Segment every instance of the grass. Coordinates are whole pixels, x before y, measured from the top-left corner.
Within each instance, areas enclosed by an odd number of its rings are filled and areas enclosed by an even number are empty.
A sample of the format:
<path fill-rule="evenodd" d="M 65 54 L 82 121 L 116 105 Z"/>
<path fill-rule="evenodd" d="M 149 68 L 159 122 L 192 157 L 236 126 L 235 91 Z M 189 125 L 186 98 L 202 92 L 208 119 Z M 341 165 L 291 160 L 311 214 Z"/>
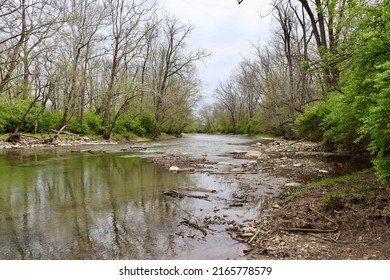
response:
<path fill-rule="evenodd" d="M 373 184 L 373 181 L 367 179 L 367 176 L 375 174 L 371 168 L 366 170 L 357 172 L 339 177 L 331 178 L 327 178 L 305 185 L 301 187 L 297 187 L 292 193 L 283 198 L 279 203 L 284 204 L 297 198 L 303 196 L 311 190 L 318 188 L 323 188 L 324 193 L 324 197 L 323 201 L 325 204 L 331 202 L 335 198 L 347 198 L 358 201 L 362 200 L 366 202 L 370 202 L 373 197 L 377 194 L 377 190 L 373 190 L 369 187 Z M 336 186 L 340 187 L 340 189 L 334 190 L 332 191 L 328 189 Z"/>

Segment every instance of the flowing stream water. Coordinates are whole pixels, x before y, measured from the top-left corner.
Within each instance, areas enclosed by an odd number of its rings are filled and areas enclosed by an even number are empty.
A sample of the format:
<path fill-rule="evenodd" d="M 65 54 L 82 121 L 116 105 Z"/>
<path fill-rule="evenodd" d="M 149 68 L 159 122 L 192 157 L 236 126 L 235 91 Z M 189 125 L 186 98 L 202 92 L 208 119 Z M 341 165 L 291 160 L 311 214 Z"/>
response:
<path fill-rule="evenodd" d="M 215 224 L 210 226 L 208 235 L 200 239 L 181 235 L 179 225 L 183 219 L 191 220 L 205 218 L 212 214 L 219 215 L 225 219 L 240 220 L 257 217 L 263 207 L 269 207 L 269 197 L 261 195 L 247 208 L 225 209 L 224 205 L 239 191 L 240 183 L 233 181 L 228 181 L 202 173 L 190 174 L 171 173 L 163 168 L 152 164 L 148 158 L 169 153 L 191 155 L 197 157 L 206 153 L 209 160 L 216 161 L 229 161 L 234 164 L 240 164 L 241 160 L 234 160 L 221 156 L 227 151 L 248 149 L 248 142 L 254 142 L 253 138 L 243 136 L 201 135 L 185 135 L 178 139 L 137 144 L 147 149 L 140 153 L 122 152 L 130 144 L 121 144 L 101 147 L 97 146 L 80 148 L 103 149 L 109 152 L 101 154 L 81 153 L 72 153 L 70 148 L 20 149 L 4 150 L 0 151 L 0 259 L 212 259 L 243 258 L 243 245 L 232 239 L 225 231 L 226 224 Z M 183 189 L 211 188 L 218 192 L 209 195 L 215 198 L 213 202 L 199 199 L 177 199 L 164 197 L 163 191 Z"/>

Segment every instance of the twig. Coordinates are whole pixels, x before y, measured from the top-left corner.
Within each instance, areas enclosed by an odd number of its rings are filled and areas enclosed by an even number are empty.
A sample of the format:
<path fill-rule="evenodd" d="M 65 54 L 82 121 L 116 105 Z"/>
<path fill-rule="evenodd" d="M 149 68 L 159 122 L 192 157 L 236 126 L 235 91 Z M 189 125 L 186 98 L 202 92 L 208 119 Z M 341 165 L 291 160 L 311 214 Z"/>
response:
<path fill-rule="evenodd" d="M 256 231 L 258 232 L 248 241 L 248 243 L 252 243 L 252 242 L 260 233 L 260 231 Z"/>
<path fill-rule="evenodd" d="M 298 143 L 306 140 L 306 138 L 302 138 L 302 139 L 295 141 L 289 144 L 289 146 L 292 146 Z"/>
<path fill-rule="evenodd" d="M 321 233 L 330 233 L 338 231 L 338 228 L 334 229 L 325 229 L 307 228 L 278 228 L 282 231 L 299 232 L 304 232 Z"/>
<path fill-rule="evenodd" d="M 332 229 L 326 229 L 308 228 L 301 228 L 303 227 L 295 228 L 279 228 L 280 230 L 287 231 L 307 232 L 318 233 L 329 233 L 338 232 L 340 229 L 339 224 L 327 217 L 321 213 L 317 211 L 311 207 L 309 207 L 310 210 L 316 213 L 324 218 L 328 221 L 336 225 L 336 228 Z"/>
<path fill-rule="evenodd" d="M 335 224 L 338 231 L 339 228 L 339 224 L 334 221 L 323 214 L 315 210 L 314 208 L 310 207 L 309 208 L 310 210 L 316 213 L 324 218 L 328 221 L 334 224 L 334 226 Z"/>
<path fill-rule="evenodd" d="M 194 228 L 202 232 L 204 236 L 207 236 L 207 231 L 203 228 L 196 224 L 191 222 L 190 221 L 186 219 L 179 223 L 182 225 L 186 225 L 190 227 Z"/>

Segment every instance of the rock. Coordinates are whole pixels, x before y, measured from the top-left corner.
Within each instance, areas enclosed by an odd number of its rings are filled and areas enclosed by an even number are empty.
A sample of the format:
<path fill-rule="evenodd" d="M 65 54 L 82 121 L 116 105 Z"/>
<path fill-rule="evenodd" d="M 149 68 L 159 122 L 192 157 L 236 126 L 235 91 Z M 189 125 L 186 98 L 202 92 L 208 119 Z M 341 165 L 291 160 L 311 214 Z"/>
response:
<path fill-rule="evenodd" d="M 326 174 L 330 172 L 326 170 L 323 170 L 319 169 L 318 172 Z"/>
<path fill-rule="evenodd" d="M 281 206 L 279 204 L 275 204 L 271 206 L 275 209 L 279 209 Z"/>
<path fill-rule="evenodd" d="M 236 230 L 235 226 L 233 224 L 229 224 L 227 228 L 227 230 L 232 231 Z"/>
<path fill-rule="evenodd" d="M 227 162 L 218 162 L 217 165 L 231 165 L 231 163 Z"/>
<path fill-rule="evenodd" d="M 257 230 L 255 228 L 251 227 L 244 227 L 240 230 L 244 232 L 245 233 L 249 233 L 247 232 L 251 233 L 255 233 Z"/>
<path fill-rule="evenodd" d="M 257 151 L 249 151 L 245 153 L 245 157 L 248 158 L 258 158 L 262 156 L 263 154 L 261 152 Z"/>
<path fill-rule="evenodd" d="M 294 167 L 301 167 L 304 165 L 301 163 L 296 163 L 298 164 L 293 164 Z"/>
<path fill-rule="evenodd" d="M 246 152 L 247 151 L 236 150 L 234 151 L 225 153 L 231 155 L 236 155 L 245 154 Z"/>
<path fill-rule="evenodd" d="M 176 166 L 171 166 L 169 169 L 170 172 L 179 172 L 180 170 L 180 168 Z"/>
<path fill-rule="evenodd" d="M 283 186 L 288 187 L 298 187 L 302 185 L 302 184 L 295 182 L 289 182 L 291 183 L 287 183 Z"/>
<path fill-rule="evenodd" d="M 255 234 L 253 233 L 247 232 L 249 233 L 245 233 L 241 234 L 241 237 L 251 237 Z"/>
<path fill-rule="evenodd" d="M 244 172 L 244 169 L 240 168 L 234 168 L 229 171 L 231 172 Z"/>
<path fill-rule="evenodd" d="M 247 164 L 248 165 L 256 165 L 258 162 L 255 160 L 250 160 L 252 161 L 248 161 Z"/>
<path fill-rule="evenodd" d="M 91 140 L 89 137 L 83 137 L 83 140 L 87 142 Z"/>

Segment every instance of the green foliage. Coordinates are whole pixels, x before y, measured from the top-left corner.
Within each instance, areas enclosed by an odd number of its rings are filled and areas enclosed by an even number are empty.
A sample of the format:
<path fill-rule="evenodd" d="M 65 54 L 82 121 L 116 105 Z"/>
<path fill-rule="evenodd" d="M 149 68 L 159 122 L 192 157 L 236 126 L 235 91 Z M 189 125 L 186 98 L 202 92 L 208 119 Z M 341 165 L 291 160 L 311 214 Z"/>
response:
<path fill-rule="evenodd" d="M 340 86 L 343 93 L 329 93 L 324 100 L 309 108 L 297 119 L 298 133 L 302 136 L 306 136 L 314 140 L 321 140 L 326 144 L 330 144 L 337 148 L 353 151 L 369 151 L 375 157 L 374 163 L 377 176 L 383 182 L 390 182 L 390 1 L 386 1 L 364 6 L 364 12 L 365 16 L 357 25 L 356 31 L 350 36 L 350 44 L 354 46 L 354 54 L 349 61 L 350 67 L 341 75 Z"/>
<path fill-rule="evenodd" d="M 95 135 L 104 133 L 104 129 L 101 124 L 102 122 L 102 118 L 90 110 L 89 110 L 84 113 L 82 124 L 81 122 L 80 124 L 80 119 L 75 117 L 75 116 L 70 119 L 66 127 L 66 131 L 67 130 L 74 133 L 88 135 Z M 60 122 L 59 120 L 58 125 Z"/>
<path fill-rule="evenodd" d="M 322 141 L 324 134 L 323 122 L 326 117 L 331 111 L 330 104 L 325 101 L 319 101 L 314 105 L 306 109 L 304 113 L 299 116 L 296 120 L 297 127 L 296 134 L 300 137 L 305 137 L 309 140 L 316 141 Z"/>
<path fill-rule="evenodd" d="M 368 146 L 369 151 L 377 156 L 374 162 L 378 177 L 382 182 L 390 182 L 390 61 L 388 61 L 376 68 L 377 70 L 372 81 L 374 94 L 369 97 L 372 104 L 369 108 L 368 113 L 363 120 L 364 123 L 360 130 L 361 134 L 369 136 L 371 140 L 370 144 Z"/>
<path fill-rule="evenodd" d="M 31 105 L 33 100 L 29 99 L 25 100 L 18 100 L 16 102 L 9 104 L 5 102 L 0 102 L 0 133 L 13 133 L 18 126 L 21 132 L 33 132 L 36 123 L 38 131 L 36 132 L 46 132 L 57 127 L 61 117 L 59 113 L 53 111 L 47 110 L 42 110 L 42 105 L 38 103 L 28 113 L 25 117 L 23 122 L 21 123 L 23 117 Z"/>
<path fill-rule="evenodd" d="M 46 132 L 50 132 L 51 129 L 55 129 L 58 128 L 62 118 L 62 114 L 59 112 L 50 109 L 46 109 L 46 110 L 42 112 L 38 118 L 38 131 L 36 131 L 41 133 Z"/>
<path fill-rule="evenodd" d="M 146 111 L 139 116 L 134 116 L 130 113 L 124 114 L 119 117 L 113 130 L 113 133 L 116 134 L 131 138 L 130 135 L 134 135 L 141 136 L 145 137 L 150 136 L 153 131 L 155 123 L 155 119 L 151 113 Z"/>
<path fill-rule="evenodd" d="M 140 122 L 140 123 L 144 129 L 145 133 L 146 134 L 150 135 L 153 131 L 155 126 L 155 120 L 154 116 L 151 112 L 147 111 L 144 111 L 139 118 Z"/>

